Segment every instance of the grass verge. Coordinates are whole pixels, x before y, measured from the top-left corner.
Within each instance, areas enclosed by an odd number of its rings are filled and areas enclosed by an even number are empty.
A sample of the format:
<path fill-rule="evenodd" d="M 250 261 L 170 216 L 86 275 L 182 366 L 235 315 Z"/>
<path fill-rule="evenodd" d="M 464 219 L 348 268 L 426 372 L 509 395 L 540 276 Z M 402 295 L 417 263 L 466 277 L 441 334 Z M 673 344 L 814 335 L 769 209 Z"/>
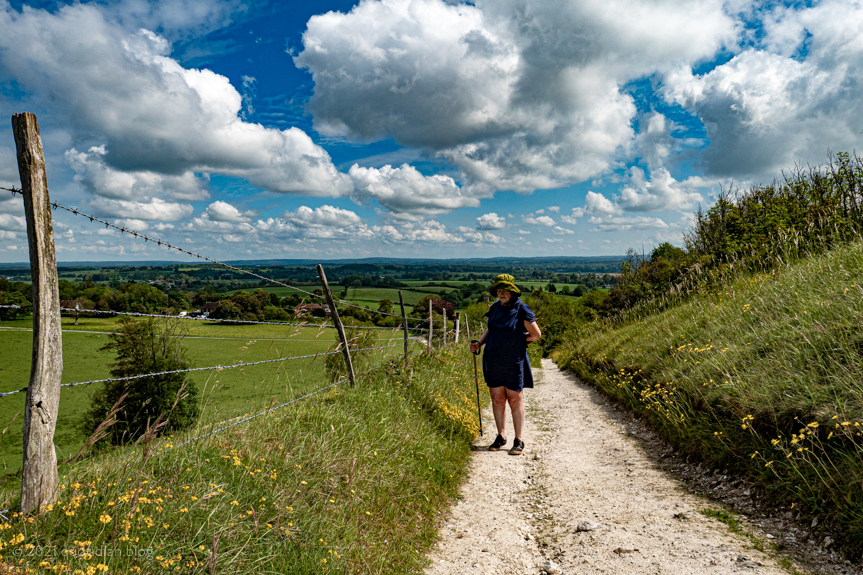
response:
<path fill-rule="evenodd" d="M 748 538 L 753 548 L 760 551 L 764 551 L 765 547 L 763 541 L 759 538 L 745 529 L 737 517 L 733 514 L 725 510 L 708 508 L 698 511 L 703 515 L 714 518 L 723 523 L 728 527 L 731 532 Z"/>
<path fill-rule="evenodd" d="M 353 389 L 344 384 L 283 409 L 195 443 L 162 452 L 143 462 L 140 448 L 123 449 L 61 469 L 62 487 L 55 505 L 33 518 L 14 514 L 0 528 L 3 561 L 12 572 L 121 573 L 415 573 L 425 567 L 425 555 L 436 538 L 435 516 L 453 500 L 469 463 L 470 446 L 477 430 L 471 357 L 462 349 L 415 356 L 406 373 L 399 358 L 364 376 Z M 2 494 L 3 506 L 16 504 L 18 493 L 8 490 Z"/>
<path fill-rule="evenodd" d="M 855 556 L 863 550 L 863 379 L 863 246 L 857 243 L 778 269 L 772 274 L 741 277 L 715 292 L 698 294 L 684 304 L 640 320 L 564 342 L 553 355 L 561 367 L 568 368 L 648 419 L 671 443 L 717 467 L 726 467 L 748 474 L 781 508 L 820 516 L 824 527 L 842 535 L 845 548 Z"/>

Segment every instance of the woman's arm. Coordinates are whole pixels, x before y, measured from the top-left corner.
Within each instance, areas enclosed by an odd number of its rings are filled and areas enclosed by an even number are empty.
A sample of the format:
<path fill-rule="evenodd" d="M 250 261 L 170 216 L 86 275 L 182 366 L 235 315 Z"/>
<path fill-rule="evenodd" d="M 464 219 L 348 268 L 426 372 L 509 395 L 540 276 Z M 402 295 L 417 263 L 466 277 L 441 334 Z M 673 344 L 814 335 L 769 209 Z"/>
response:
<path fill-rule="evenodd" d="M 538 326 L 535 321 L 531 322 L 524 320 L 525 328 L 528 333 L 525 340 L 529 343 L 534 341 L 538 341 L 541 337 L 541 332 Z"/>
<path fill-rule="evenodd" d="M 473 354 L 480 349 L 480 348 L 485 342 L 488 336 L 488 330 L 486 329 L 478 341 L 478 343 L 470 343 L 470 350 Z"/>

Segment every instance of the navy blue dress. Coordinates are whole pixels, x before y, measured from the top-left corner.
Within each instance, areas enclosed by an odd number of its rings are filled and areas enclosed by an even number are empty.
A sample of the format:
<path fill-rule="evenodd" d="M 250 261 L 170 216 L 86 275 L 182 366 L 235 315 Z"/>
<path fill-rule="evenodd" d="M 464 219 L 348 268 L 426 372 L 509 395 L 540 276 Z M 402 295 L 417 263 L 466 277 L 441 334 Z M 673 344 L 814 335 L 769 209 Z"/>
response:
<path fill-rule="evenodd" d="M 498 387 L 502 386 L 514 391 L 520 391 L 524 388 L 533 388 L 534 384 L 527 354 L 527 346 L 524 321 L 535 322 L 535 315 L 529 307 L 516 297 L 509 305 L 504 306 L 498 300 L 485 315 L 488 319 L 488 334 L 483 355 L 483 374 L 488 387 Z"/>

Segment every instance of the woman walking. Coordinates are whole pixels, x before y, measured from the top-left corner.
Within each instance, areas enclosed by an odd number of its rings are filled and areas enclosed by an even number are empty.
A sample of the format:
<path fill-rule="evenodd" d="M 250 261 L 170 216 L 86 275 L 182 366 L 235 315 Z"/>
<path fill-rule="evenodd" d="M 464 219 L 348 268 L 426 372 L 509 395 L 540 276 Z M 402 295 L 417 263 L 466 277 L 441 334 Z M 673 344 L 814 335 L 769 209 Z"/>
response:
<path fill-rule="evenodd" d="M 485 345 L 482 364 L 484 377 L 490 392 L 494 417 L 498 433 L 495 440 L 488 449 L 496 452 L 507 444 L 505 436 L 506 406 L 508 402 L 512 416 L 515 436 L 509 455 L 520 455 L 524 449 L 522 433 L 525 416 L 522 394 L 524 388 L 533 388 L 533 380 L 527 353 L 527 344 L 540 339 L 541 333 L 536 323 L 534 313 L 520 299 L 520 291 L 514 282 L 514 276 L 502 274 L 495 277 L 489 292 L 498 299 L 485 315 L 488 326 L 477 343 L 470 343 L 471 352 L 475 352 Z"/>

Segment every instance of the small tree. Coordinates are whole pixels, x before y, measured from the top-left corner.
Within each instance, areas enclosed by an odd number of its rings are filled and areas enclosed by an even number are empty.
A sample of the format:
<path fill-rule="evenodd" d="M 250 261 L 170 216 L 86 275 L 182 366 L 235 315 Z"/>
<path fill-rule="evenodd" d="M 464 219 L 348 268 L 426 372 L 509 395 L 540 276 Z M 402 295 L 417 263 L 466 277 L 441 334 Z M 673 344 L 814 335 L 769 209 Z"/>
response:
<path fill-rule="evenodd" d="M 128 394 L 115 416 L 116 420 L 107 435 L 112 444 L 117 445 L 136 440 L 146 432 L 149 425 L 164 413 L 163 421 L 167 420 L 165 431 L 177 431 L 190 427 L 199 415 L 196 386 L 187 381 L 178 402 L 177 397 L 185 379 L 184 373 L 141 378 L 128 381 L 107 382 L 102 389 L 94 394 L 90 408 L 83 418 L 82 429 L 88 437 L 97 429 L 124 393 Z M 117 360 L 112 364 L 111 375 L 118 378 L 149 373 L 187 369 L 192 365 L 181 342 L 185 334 L 179 322 L 150 318 L 142 321 L 122 316 L 118 321 L 118 329 L 109 336 L 110 341 L 100 349 L 117 352 Z"/>
<path fill-rule="evenodd" d="M 382 299 L 379 302 L 378 312 L 379 311 L 386 313 L 392 313 L 394 305 L 392 301 L 388 299 Z"/>
<path fill-rule="evenodd" d="M 438 296 L 435 294 L 428 294 L 423 296 L 413 308 L 412 313 L 423 315 L 427 316 L 429 307 L 429 300 L 435 300 Z"/>

